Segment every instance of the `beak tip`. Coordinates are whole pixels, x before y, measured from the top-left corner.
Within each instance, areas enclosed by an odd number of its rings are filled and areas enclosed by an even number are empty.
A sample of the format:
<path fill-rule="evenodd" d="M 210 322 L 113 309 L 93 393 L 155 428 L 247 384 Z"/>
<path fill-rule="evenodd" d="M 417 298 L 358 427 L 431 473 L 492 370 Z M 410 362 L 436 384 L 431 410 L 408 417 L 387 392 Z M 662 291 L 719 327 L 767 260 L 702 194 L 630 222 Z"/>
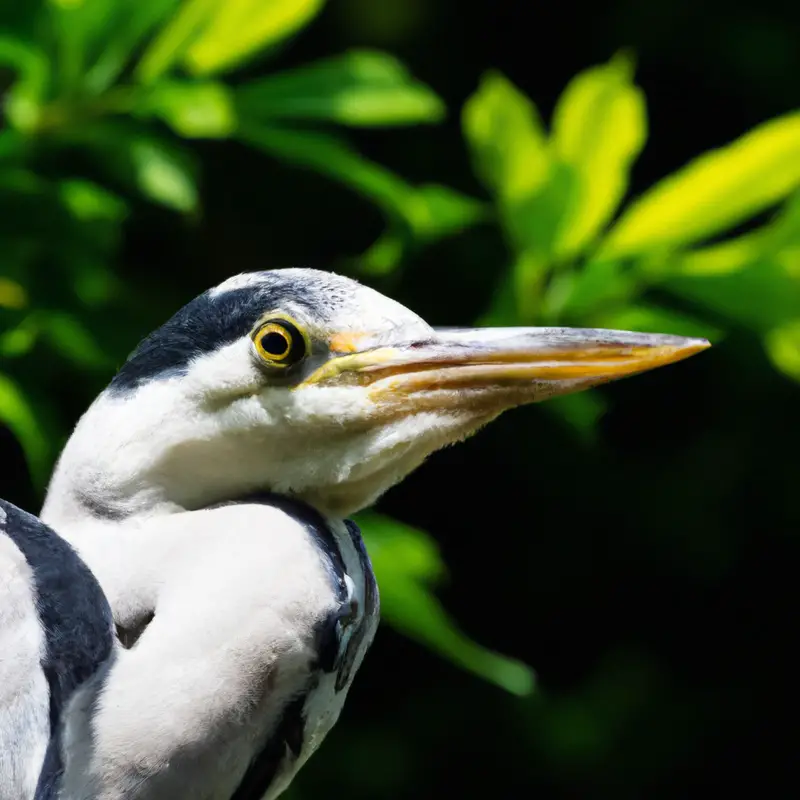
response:
<path fill-rule="evenodd" d="M 704 338 L 689 338 L 682 347 L 678 348 L 685 352 L 687 357 L 711 348 L 711 342 Z"/>

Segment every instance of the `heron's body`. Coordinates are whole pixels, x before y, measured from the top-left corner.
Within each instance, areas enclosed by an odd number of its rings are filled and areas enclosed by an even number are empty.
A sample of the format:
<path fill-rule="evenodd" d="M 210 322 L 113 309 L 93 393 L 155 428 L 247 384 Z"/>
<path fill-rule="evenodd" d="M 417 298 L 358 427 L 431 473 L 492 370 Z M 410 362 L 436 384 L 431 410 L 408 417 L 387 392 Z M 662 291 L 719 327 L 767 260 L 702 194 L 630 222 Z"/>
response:
<path fill-rule="evenodd" d="M 39 522 L 6 504 L 0 511 L 0 587 L 0 746 L 12 742 L 10 758 L 0 751 L 0 800 L 259 800 L 278 796 L 335 722 L 378 624 L 378 591 L 359 531 L 344 518 L 368 505 L 436 450 L 472 433 L 507 408 L 573 391 L 686 357 L 707 343 L 667 336 L 570 329 L 435 330 L 406 308 L 346 278 L 310 270 L 283 270 L 236 277 L 194 300 L 143 342 L 81 420 L 59 460 Z M 52 623 L 52 606 L 61 610 L 62 630 L 81 634 L 63 639 Z M 78 592 L 80 604 L 64 606 L 65 592 Z M 64 681 L 52 681 L 53 651 Z M 111 613 L 122 643 L 111 642 Z M 64 567 L 52 569 L 57 551 Z"/>
<path fill-rule="evenodd" d="M 73 716 L 82 723 L 71 727 L 64 739 L 64 752 L 71 765 L 63 787 L 67 798 L 134 798 L 145 785 L 147 798 L 249 799 L 276 796 L 337 719 L 352 678 L 375 632 L 378 608 L 371 571 L 356 528 L 325 520 L 310 508 L 278 498 L 265 497 L 121 526 L 114 532 L 88 528 L 80 539 L 81 550 L 104 584 L 113 587 L 117 626 L 131 634 L 130 648 L 119 653 L 111 670 L 90 682 L 76 695 Z"/>

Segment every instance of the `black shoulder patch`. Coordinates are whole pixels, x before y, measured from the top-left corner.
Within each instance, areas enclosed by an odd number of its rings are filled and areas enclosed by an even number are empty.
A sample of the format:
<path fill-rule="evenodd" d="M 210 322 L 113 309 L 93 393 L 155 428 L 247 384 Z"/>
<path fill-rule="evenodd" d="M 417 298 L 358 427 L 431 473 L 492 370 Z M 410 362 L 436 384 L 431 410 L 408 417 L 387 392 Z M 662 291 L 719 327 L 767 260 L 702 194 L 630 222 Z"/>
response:
<path fill-rule="evenodd" d="M 359 527 L 351 519 L 344 522 L 359 556 L 360 563 L 364 578 L 364 615 L 361 623 L 353 634 L 341 659 L 335 685 L 336 691 L 341 691 L 349 682 L 354 662 L 361 649 L 367 630 L 367 623 L 370 618 L 378 616 L 380 610 L 379 591 L 374 572 Z"/>
<path fill-rule="evenodd" d="M 55 797 L 56 785 L 62 768 L 58 740 L 61 713 L 73 692 L 103 664 L 112 652 L 114 633 L 112 613 L 102 589 L 93 574 L 68 543 L 37 518 L 0 499 L 0 508 L 5 519 L 0 530 L 10 538 L 22 553 L 32 570 L 37 597 L 37 606 L 45 637 L 45 651 L 42 661 L 42 667 L 49 689 L 51 738 L 35 797 L 39 800 Z"/>

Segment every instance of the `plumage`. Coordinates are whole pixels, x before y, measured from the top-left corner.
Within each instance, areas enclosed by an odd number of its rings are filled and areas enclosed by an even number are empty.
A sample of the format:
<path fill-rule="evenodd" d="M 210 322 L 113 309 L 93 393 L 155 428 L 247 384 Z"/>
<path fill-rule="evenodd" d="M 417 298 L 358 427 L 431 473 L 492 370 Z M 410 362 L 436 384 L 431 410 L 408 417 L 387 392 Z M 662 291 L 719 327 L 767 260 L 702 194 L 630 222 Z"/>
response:
<path fill-rule="evenodd" d="M 142 342 L 78 423 L 56 466 L 40 521 L 7 504 L 0 506 L 0 659 L 0 744 L 12 742 L 11 756 L 0 752 L 0 798 L 79 800 L 274 800 L 338 720 L 350 686 L 374 637 L 379 615 L 379 591 L 359 530 L 347 517 L 370 504 L 436 450 L 471 434 L 507 408 L 574 391 L 685 358 L 708 343 L 669 336 L 593 330 L 548 329 L 438 330 L 398 303 L 339 275 L 296 269 L 238 275 L 195 299 Z"/>
<path fill-rule="evenodd" d="M 0 615 L 0 769 L 0 796 L 13 798 L 33 797 L 39 800 L 54 799 L 62 770 L 60 721 L 67 704 L 75 690 L 102 667 L 114 649 L 112 612 L 96 579 L 72 548 L 37 518 L 0 499 L 0 574 L 5 578 Z"/>

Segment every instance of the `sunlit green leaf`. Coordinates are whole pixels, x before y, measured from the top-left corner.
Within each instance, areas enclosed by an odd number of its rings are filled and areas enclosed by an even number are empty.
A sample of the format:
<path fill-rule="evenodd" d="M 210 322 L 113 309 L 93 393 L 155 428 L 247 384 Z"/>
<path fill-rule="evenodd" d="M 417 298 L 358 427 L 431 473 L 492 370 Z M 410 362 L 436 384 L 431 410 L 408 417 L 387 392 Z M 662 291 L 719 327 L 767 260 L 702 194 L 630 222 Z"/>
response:
<path fill-rule="evenodd" d="M 61 183 L 59 189 L 62 200 L 76 218 L 82 220 L 99 220 L 120 221 L 126 216 L 127 208 L 124 202 L 118 197 L 97 184 L 82 180 L 69 180 Z"/>
<path fill-rule="evenodd" d="M 24 131 L 33 129 L 39 121 L 40 109 L 45 98 L 50 76 L 50 64 L 46 55 L 31 44 L 5 36 L 0 36 L 0 65 L 12 67 L 18 78 L 5 93 L 3 104 L 4 115 L 15 128 Z"/>
<path fill-rule="evenodd" d="M 414 188 L 410 198 L 408 215 L 411 220 L 414 233 L 423 240 L 429 242 L 447 235 L 460 232 L 488 216 L 488 210 L 484 205 L 475 199 L 460 193 L 448 187 L 434 184 L 428 184 Z"/>
<path fill-rule="evenodd" d="M 766 350 L 775 367 L 796 381 L 800 381 L 800 317 L 768 332 L 765 337 Z"/>
<path fill-rule="evenodd" d="M 569 287 L 561 301 L 559 314 L 571 322 L 578 325 L 578 320 L 600 306 L 616 303 L 632 298 L 638 292 L 637 277 L 620 262 L 608 259 L 597 259 L 588 262 L 571 276 Z"/>
<path fill-rule="evenodd" d="M 308 24 L 324 5 L 325 0 L 218 0 L 214 7 L 214 12 L 206 19 L 201 34 L 194 39 L 186 54 L 185 65 L 191 73 L 205 75 L 229 69 L 244 60 L 292 35 Z"/>
<path fill-rule="evenodd" d="M 172 66 L 182 59 L 187 49 L 224 0 L 183 0 L 177 11 L 150 44 L 137 65 L 135 72 L 137 79 L 145 83 L 153 83 L 170 70 Z"/>
<path fill-rule="evenodd" d="M 642 148 L 646 138 L 646 113 L 644 95 L 632 82 L 632 67 L 627 59 L 618 57 L 606 65 L 593 68 L 581 73 L 570 82 L 558 102 L 553 119 L 552 141 L 555 155 L 574 169 L 577 179 L 574 192 L 564 216 L 555 246 L 557 254 L 569 256 L 580 252 L 610 220 L 627 189 L 630 167 Z"/>
<path fill-rule="evenodd" d="M 648 273 L 648 278 L 658 278 L 679 275 L 712 276 L 735 272 L 759 261 L 770 258 L 779 260 L 800 243 L 800 193 L 791 200 L 785 203 L 773 220 L 753 231 L 723 242 L 682 252 L 667 259 L 655 259 L 654 266 L 647 260 L 642 260 L 640 270 Z"/>
<path fill-rule="evenodd" d="M 49 19 L 56 42 L 57 59 L 54 80 L 63 91 L 69 92 L 75 89 L 82 81 L 88 65 L 94 60 L 103 41 L 116 26 L 117 15 L 125 5 L 117 0 L 49 0 Z"/>
<path fill-rule="evenodd" d="M 18 384 L 8 376 L 0 373 L 0 422 L 8 427 L 19 442 L 24 452 L 32 475 L 37 485 L 42 486 L 46 479 L 51 455 L 47 437 L 43 431 L 31 406 Z"/>
<path fill-rule="evenodd" d="M 631 205 L 612 229 L 602 247 L 603 253 L 608 256 L 630 255 L 660 248 L 674 248 L 712 236 L 757 214 L 785 197 L 800 186 L 800 111 L 765 123 L 724 148 L 704 154 L 659 183 Z"/>
<path fill-rule="evenodd" d="M 230 136 L 236 128 L 236 113 L 230 92 L 224 84 L 213 82 L 189 82 L 165 81 L 157 84 L 143 96 L 135 110 L 137 114 L 157 116 L 168 124 L 176 133 L 189 138 L 220 138 Z"/>
<path fill-rule="evenodd" d="M 85 80 L 86 87 L 92 92 L 99 93 L 110 87 L 123 71 L 144 38 L 173 10 L 180 0 L 135 0 L 131 2 L 120 3 L 115 18 L 115 24 L 103 39 L 101 52 L 87 73 Z"/>
<path fill-rule="evenodd" d="M 515 694 L 526 695 L 533 690 L 533 675 L 530 669 L 521 663 L 487 650 L 471 640 L 460 631 L 433 594 L 431 586 L 443 573 L 444 567 L 434 541 L 424 533 L 377 514 L 364 514 L 359 518 L 380 586 L 382 617 L 394 627 L 465 669 Z"/>
<path fill-rule="evenodd" d="M 688 251 L 680 256 L 669 261 L 669 274 L 679 274 L 701 276 L 717 276 L 738 271 L 764 257 L 771 250 L 772 230 L 762 229 L 721 243 Z"/>
<path fill-rule="evenodd" d="M 444 105 L 429 88 L 414 79 L 398 60 L 386 54 L 372 51 L 352 51 L 346 54 L 307 66 L 269 76 L 241 87 L 236 93 L 237 105 L 243 117 L 263 121 L 286 119 L 318 119 L 356 126 L 395 125 L 437 121 L 444 116 Z"/>
<path fill-rule="evenodd" d="M 28 302 L 28 297 L 24 287 L 15 281 L 0 276 L 0 307 L 11 309 L 20 309 L 25 308 Z"/>
<path fill-rule="evenodd" d="M 502 75 L 490 73 L 483 78 L 477 91 L 468 100 L 463 110 L 462 123 L 476 172 L 487 187 L 497 198 L 504 227 L 514 249 L 527 251 L 528 257 L 544 263 L 548 261 L 566 208 L 572 195 L 576 178 L 572 168 L 554 159 L 537 112 L 532 103 Z"/>
<path fill-rule="evenodd" d="M 198 205 L 198 196 L 194 180 L 187 166 L 186 161 L 155 142 L 142 139 L 132 144 L 130 155 L 139 188 L 147 196 L 156 202 L 182 212 L 194 211 Z"/>
<path fill-rule="evenodd" d="M 500 74 L 492 72 L 483 77 L 477 90 L 468 100 L 463 109 L 462 124 L 476 172 L 490 191 L 507 201 L 518 200 L 538 191 L 548 179 L 551 166 L 544 130 L 537 111 L 529 99 Z"/>

